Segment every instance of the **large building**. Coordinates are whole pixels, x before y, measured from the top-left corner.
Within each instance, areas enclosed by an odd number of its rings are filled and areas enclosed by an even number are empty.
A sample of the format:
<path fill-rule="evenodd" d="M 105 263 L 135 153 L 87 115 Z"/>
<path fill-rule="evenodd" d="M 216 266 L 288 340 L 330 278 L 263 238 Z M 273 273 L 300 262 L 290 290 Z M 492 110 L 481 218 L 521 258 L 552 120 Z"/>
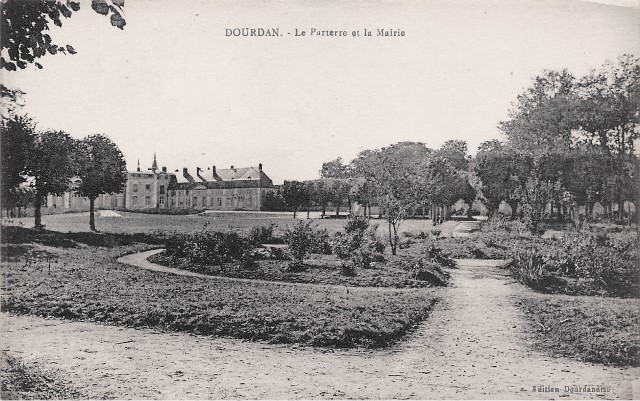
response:
<path fill-rule="evenodd" d="M 128 172 L 124 193 L 111 195 L 102 195 L 96 201 L 96 209 L 144 210 L 142 209 L 196 209 L 227 210 L 260 210 L 266 193 L 274 191 L 273 181 L 263 172 L 262 166 L 237 168 L 233 166 L 227 169 L 217 169 L 215 165 L 204 169 L 197 167 L 192 175 L 187 168 L 168 173 L 166 167 L 159 168 L 154 154 L 153 166 L 145 171 L 140 170 L 139 163 L 137 170 Z M 51 209 L 80 211 L 89 209 L 89 201 L 70 192 L 60 197 L 50 195 L 47 199 L 47 208 Z"/>

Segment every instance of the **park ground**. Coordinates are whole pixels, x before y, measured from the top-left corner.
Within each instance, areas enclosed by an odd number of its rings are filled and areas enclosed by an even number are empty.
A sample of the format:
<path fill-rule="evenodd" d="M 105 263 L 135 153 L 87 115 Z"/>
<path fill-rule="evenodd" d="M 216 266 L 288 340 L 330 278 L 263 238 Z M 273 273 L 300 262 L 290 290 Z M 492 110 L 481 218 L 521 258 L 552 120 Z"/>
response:
<path fill-rule="evenodd" d="M 563 297 L 537 294 L 511 279 L 501 267 L 504 261 L 470 260 L 458 260 L 458 269 L 450 269 L 451 285 L 444 288 L 411 290 L 412 296 L 438 299 L 429 316 L 395 344 L 382 349 L 314 347 L 297 344 L 274 344 L 223 337 L 213 337 L 154 329 L 134 329 L 121 326 L 8 313 L 1 314 L 3 352 L 11 363 L 5 371 L 13 370 L 32 381 L 31 392 L 3 393 L 20 397 L 45 398 L 188 398 L 195 399 L 244 398 L 257 399 L 308 398 L 523 399 L 637 399 L 640 395 L 640 368 L 588 363 L 544 347 L 534 322 L 521 306 L 532 299 L 539 301 L 552 297 L 555 302 Z M 129 214 L 112 217 L 98 217 L 98 227 L 105 231 L 126 233 L 199 228 L 200 220 L 165 220 L 160 217 Z M 48 230 L 84 232 L 85 215 L 45 216 Z M 224 228 L 232 224 L 249 226 L 253 223 L 231 217 L 227 220 L 205 216 Z M 421 231 L 430 228 L 430 221 L 409 221 L 402 229 Z M 456 222 L 440 228 L 444 235 L 462 232 Z M 320 221 L 321 225 L 338 230 L 344 222 Z M 628 309 L 637 310 L 637 300 L 620 300 Z M 601 392 L 577 392 L 585 386 L 601 386 Z M 285 226 L 291 216 L 269 216 Z M 589 301 L 594 297 L 572 297 L 572 302 Z M 161 280 L 176 281 L 171 274 L 163 274 Z M 147 270 L 137 266 L 123 265 L 122 269 Z M 358 290 L 351 289 L 350 297 L 359 298 Z M 538 393 L 540 386 L 550 392 Z M 188 219 L 192 216 L 171 216 Z"/>

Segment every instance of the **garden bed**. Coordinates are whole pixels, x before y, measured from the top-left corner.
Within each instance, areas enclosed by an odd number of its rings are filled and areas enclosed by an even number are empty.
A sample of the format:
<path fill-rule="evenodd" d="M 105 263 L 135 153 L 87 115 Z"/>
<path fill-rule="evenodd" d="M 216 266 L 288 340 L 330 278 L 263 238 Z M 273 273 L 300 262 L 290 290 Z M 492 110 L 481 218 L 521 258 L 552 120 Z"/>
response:
<path fill-rule="evenodd" d="M 360 287 L 422 288 L 433 287 L 434 283 L 430 281 L 416 279 L 415 273 L 410 270 L 411 261 L 415 258 L 414 252 L 407 250 L 396 256 L 386 255 L 386 260 L 382 262 L 373 262 L 371 269 L 359 269 L 355 276 L 348 276 L 341 273 L 342 262 L 333 255 L 311 254 L 305 260 L 303 271 L 294 272 L 288 271 L 288 260 L 258 260 L 253 268 L 247 269 L 241 267 L 236 263 L 226 263 L 222 266 L 213 266 L 195 267 L 184 261 L 177 264 L 163 252 L 152 256 L 147 260 L 164 266 L 197 272 L 217 276 L 256 279 L 262 280 L 329 285 L 338 285 Z"/>
<path fill-rule="evenodd" d="M 579 360 L 619 366 L 640 366 L 640 317 L 638 313 L 640 306 L 640 300 L 594 297 L 538 294 L 529 292 L 521 295 L 517 303 L 527 318 L 538 349 L 556 355 L 575 358 Z"/>
<path fill-rule="evenodd" d="M 109 247 L 87 245 L 74 241 L 74 246 L 56 248 L 28 242 L 29 248 L 54 254 L 57 262 L 49 270 L 42 261 L 26 265 L 16 254 L 4 263 L 4 284 L 1 310 L 5 312 L 99 322 L 130 327 L 144 327 L 206 335 L 223 336 L 275 343 L 295 343 L 319 346 L 342 347 L 384 347 L 394 344 L 427 318 L 438 298 L 437 290 L 430 289 L 396 292 L 392 290 L 376 291 L 349 291 L 345 289 L 298 287 L 256 283 L 220 281 L 158 273 L 123 265 L 115 261 L 120 255 L 151 249 L 153 245 L 138 243 Z"/>

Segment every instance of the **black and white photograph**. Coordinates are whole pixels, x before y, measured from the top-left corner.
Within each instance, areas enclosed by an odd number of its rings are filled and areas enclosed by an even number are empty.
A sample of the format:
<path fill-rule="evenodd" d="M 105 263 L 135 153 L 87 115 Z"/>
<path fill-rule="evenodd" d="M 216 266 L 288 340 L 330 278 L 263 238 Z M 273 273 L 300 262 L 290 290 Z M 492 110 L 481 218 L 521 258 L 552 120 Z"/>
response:
<path fill-rule="evenodd" d="M 0 399 L 243 400 L 440 400 L 444 399 L 625 400 L 640 399 L 640 6 L 639 0 L 0 0 L 1 167 L 0 188 Z"/>

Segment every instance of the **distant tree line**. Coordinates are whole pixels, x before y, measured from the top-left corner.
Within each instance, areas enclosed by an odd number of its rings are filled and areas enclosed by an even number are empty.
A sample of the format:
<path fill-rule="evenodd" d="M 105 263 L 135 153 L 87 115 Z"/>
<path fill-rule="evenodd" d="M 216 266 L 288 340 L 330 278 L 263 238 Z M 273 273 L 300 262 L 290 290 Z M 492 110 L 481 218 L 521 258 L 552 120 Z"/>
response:
<path fill-rule="evenodd" d="M 640 134 L 640 64 L 638 59 L 630 55 L 622 55 L 615 64 L 610 62 L 580 78 L 576 78 L 567 71 L 544 71 L 513 103 L 508 120 L 498 124 L 506 140 L 491 140 L 481 144 L 475 157 L 468 156 L 466 142 L 457 140 L 449 140 L 439 149 L 431 149 L 422 143 L 402 142 L 384 148 L 363 151 L 347 165 L 339 158 L 323 164 L 319 179 L 307 181 L 285 181 L 281 189 L 268 197 L 265 207 L 272 210 L 307 211 L 312 207 L 320 207 L 324 215 L 328 204 L 334 205 L 338 214 L 342 206 L 349 208 L 354 201 L 363 206 L 365 215 L 371 216 L 371 206 L 377 206 L 381 216 L 387 220 L 392 252 L 396 243 L 398 223 L 407 216 L 418 212 L 431 215 L 435 225 L 448 218 L 452 205 L 462 198 L 470 207 L 475 200 L 482 201 L 490 216 L 497 212 L 502 202 L 506 202 L 512 209 L 511 218 L 522 218 L 534 232 L 541 222 L 551 220 L 577 223 L 591 219 L 594 205 L 598 202 L 604 207 L 604 217 L 614 221 L 631 220 L 632 214 L 629 204 L 640 205 L 640 167 L 634 146 Z"/>

